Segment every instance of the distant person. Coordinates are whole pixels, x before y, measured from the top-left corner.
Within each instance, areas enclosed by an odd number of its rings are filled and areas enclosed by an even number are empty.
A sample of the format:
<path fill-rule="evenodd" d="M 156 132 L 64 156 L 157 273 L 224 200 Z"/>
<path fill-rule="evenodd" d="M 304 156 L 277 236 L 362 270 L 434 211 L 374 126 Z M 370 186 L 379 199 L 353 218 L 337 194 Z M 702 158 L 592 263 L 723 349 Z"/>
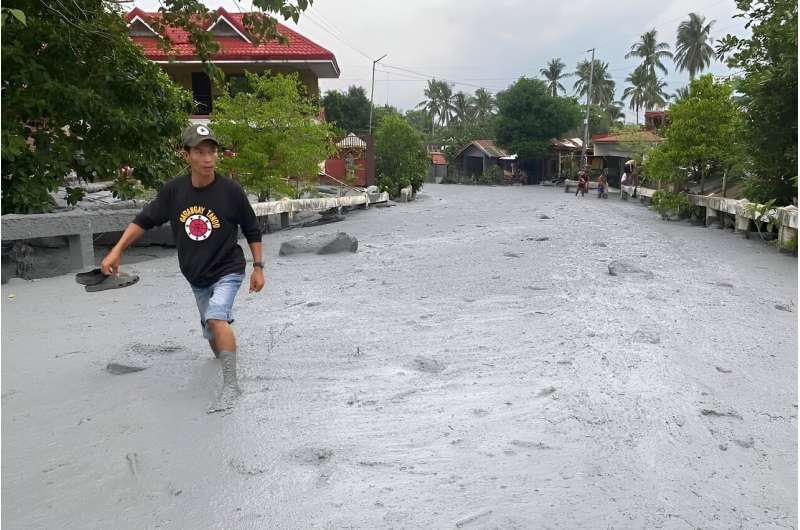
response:
<path fill-rule="evenodd" d="M 234 332 L 230 325 L 233 321 L 233 302 L 245 277 L 246 262 L 243 251 L 237 242 L 240 226 L 249 245 L 253 258 L 253 269 L 250 279 L 250 292 L 260 292 L 264 285 L 261 239 L 262 235 L 254 212 L 241 185 L 216 172 L 219 144 L 212 130 L 204 125 L 190 125 L 182 133 L 183 156 L 190 167 L 188 172 L 167 182 L 152 201 L 139 213 L 101 263 L 102 273 L 108 276 L 118 272 L 123 252 L 148 230 L 169 221 L 176 244 L 180 269 L 192 288 L 199 311 L 203 334 L 221 365 L 224 386 L 208 413 L 230 409 L 241 392 L 237 377 L 237 348 Z"/>
<path fill-rule="evenodd" d="M 602 198 L 606 197 L 607 199 L 607 194 L 606 190 L 607 182 L 606 172 L 605 171 L 599 175 L 598 180 L 598 198 Z"/>
<path fill-rule="evenodd" d="M 622 199 L 625 192 L 623 188 L 623 187 L 628 185 L 628 174 L 627 172 L 623 172 L 620 182 L 620 198 Z"/>
<path fill-rule="evenodd" d="M 578 184 L 575 196 L 577 197 L 578 193 L 580 193 L 582 198 L 584 196 L 588 188 L 588 179 L 584 173 L 581 173 L 579 177 Z"/>

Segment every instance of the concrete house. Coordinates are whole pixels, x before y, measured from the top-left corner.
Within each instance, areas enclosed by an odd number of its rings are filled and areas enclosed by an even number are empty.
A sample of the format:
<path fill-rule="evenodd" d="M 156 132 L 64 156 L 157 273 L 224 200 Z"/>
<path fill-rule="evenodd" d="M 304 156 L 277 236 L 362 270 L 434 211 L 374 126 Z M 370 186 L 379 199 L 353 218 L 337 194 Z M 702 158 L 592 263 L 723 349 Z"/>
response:
<path fill-rule="evenodd" d="M 230 13 L 221 7 L 216 10 L 212 21 L 205 30 L 213 34 L 216 41 L 222 47 L 213 58 L 214 64 L 221 68 L 227 77 L 235 85 L 238 79 L 244 79 L 244 72 L 258 73 L 268 70 L 280 74 L 297 73 L 311 95 L 319 95 L 319 79 L 340 77 L 340 70 L 333 53 L 291 29 L 278 23 L 278 30 L 290 41 L 285 45 L 273 41 L 255 45 L 242 22 L 243 13 Z M 173 45 L 172 56 L 158 47 L 158 35 L 153 27 L 153 22 L 161 16 L 156 12 L 145 12 L 137 7 L 125 15 L 132 40 L 143 48 L 147 58 L 156 63 L 177 83 L 191 91 L 198 106 L 192 121 L 196 123 L 206 123 L 218 90 L 205 73 L 192 45 L 188 41 L 188 33 L 180 28 L 167 27 L 166 36 Z"/>

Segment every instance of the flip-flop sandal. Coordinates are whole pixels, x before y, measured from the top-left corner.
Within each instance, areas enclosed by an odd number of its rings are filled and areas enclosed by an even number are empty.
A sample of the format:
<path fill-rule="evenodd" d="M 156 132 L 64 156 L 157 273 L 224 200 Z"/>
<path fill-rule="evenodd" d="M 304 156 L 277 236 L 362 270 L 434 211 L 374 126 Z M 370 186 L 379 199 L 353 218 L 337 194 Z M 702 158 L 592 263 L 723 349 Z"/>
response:
<path fill-rule="evenodd" d="M 96 285 L 102 282 L 106 277 L 102 272 L 100 268 L 97 268 L 91 271 L 79 273 L 75 275 L 75 281 L 80 284 L 85 285 Z"/>
<path fill-rule="evenodd" d="M 88 292 L 97 292 L 105 290 L 122 288 L 133 285 L 139 281 L 139 276 L 125 273 L 120 271 L 119 273 L 105 277 L 103 281 L 95 285 L 87 285 L 84 289 Z"/>

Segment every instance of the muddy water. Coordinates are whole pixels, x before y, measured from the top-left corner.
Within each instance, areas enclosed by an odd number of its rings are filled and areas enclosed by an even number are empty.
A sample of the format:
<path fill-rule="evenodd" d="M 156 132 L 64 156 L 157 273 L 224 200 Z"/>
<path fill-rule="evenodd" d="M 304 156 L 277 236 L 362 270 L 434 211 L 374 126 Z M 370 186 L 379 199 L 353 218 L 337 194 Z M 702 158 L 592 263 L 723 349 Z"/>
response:
<path fill-rule="evenodd" d="M 345 222 L 305 232 L 347 231 L 360 239 L 357 255 L 277 257 L 279 244 L 299 231 L 266 236 L 267 287 L 261 295 L 239 294 L 236 318 L 243 395 L 233 413 L 209 416 L 205 411 L 221 385 L 218 364 L 202 341 L 191 293 L 171 256 L 129 266 L 143 277 L 134 288 L 88 295 L 67 276 L 27 283 L 14 280 L 2 290 L 2 521 L 13 528 L 684 528 L 797 527 L 797 261 L 731 232 L 664 222 L 638 204 L 583 198 L 541 187 L 489 188 L 427 185 L 418 202 L 352 213 Z M 106 372 L 106 364 L 121 357 L 139 359 L 147 369 L 119 376 Z M 643 273 L 608 275 L 611 260 L 623 261 Z"/>

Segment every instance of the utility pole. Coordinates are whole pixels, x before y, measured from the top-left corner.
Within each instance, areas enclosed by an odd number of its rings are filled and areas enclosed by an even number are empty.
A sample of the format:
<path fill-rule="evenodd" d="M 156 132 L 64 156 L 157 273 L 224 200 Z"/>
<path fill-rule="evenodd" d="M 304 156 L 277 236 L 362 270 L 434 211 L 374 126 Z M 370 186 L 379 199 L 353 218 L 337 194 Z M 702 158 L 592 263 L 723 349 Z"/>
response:
<path fill-rule="evenodd" d="M 593 72 L 595 52 L 595 48 L 586 51 L 592 53 L 590 67 L 590 74 L 587 94 L 586 111 L 584 122 L 584 134 L 581 158 L 581 171 L 586 167 L 587 163 L 588 133 L 591 97 L 593 80 Z"/>
<path fill-rule="evenodd" d="M 369 128 L 369 133 L 371 136 L 372 128 L 373 108 L 374 86 L 375 67 L 377 63 L 387 56 L 387 54 L 385 54 L 378 59 L 373 61 L 372 72 L 372 82 L 370 102 Z"/>

